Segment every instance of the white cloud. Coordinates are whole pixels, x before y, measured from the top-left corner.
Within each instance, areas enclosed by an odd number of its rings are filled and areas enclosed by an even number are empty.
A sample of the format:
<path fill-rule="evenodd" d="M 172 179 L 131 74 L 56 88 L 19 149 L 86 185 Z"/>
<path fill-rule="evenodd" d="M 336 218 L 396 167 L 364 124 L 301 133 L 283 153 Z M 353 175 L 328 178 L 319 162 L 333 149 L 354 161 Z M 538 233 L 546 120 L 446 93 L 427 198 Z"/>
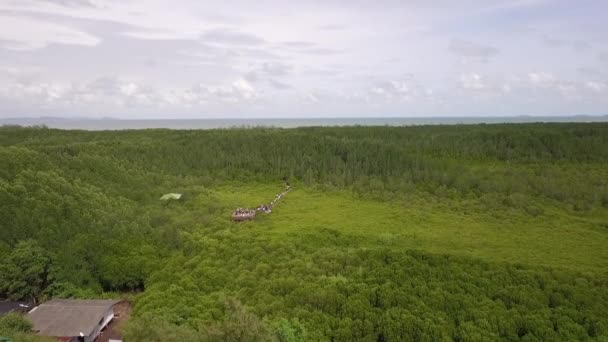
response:
<path fill-rule="evenodd" d="M 293 67 L 292 66 L 285 63 L 277 62 L 264 62 L 261 67 L 261 71 L 270 75 L 277 76 L 282 76 L 286 75 L 292 71 Z"/>
<path fill-rule="evenodd" d="M 536 7 L 546 3 L 550 0 L 512 0 L 508 1 L 485 1 L 487 7 L 481 7 L 482 11 L 487 12 L 502 11 L 519 10 L 531 7 Z"/>
<path fill-rule="evenodd" d="M 73 45 L 94 46 L 100 43 L 100 39 L 85 32 L 66 26 L 44 21 L 31 19 L 24 17 L 0 15 L 0 45 L 5 48 L 11 50 L 22 51 L 33 50 L 43 48 L 51 44 L 62 44 Z"/>
<path fill-rule="evenodd" d="M 484 45 L 471 42 L 459 39 L 454 39 L 450 41 L 450 42 L 448 47 L 449 51 L 455 54 L 464 58 L 475 59 L 480 61 L 485 62 L 490 58 L 498 54 L 499 50 L 491 46 Z"/>
<path fill-rule="evenodd" d="M 131 96 L 137 93 L 139 87 L 135 84 L 133 83 L 129 83 L 118 86 L 121 92 L 121 93 L 127 96 Z"/>
<path fill-rule="evenodd" d="M 535 86 L 546 86 L 553 85 L 555 81 L 555 79 L 554 75 L 550 73 L 540 72 L 534 72 L 528 74 L 528 79 L 531 84 Z"/>
<path fill-rule="evenodd" d="M 280 116 L 295 115 L 291 103 L 304 104 L 297 115 L 324 113 L 336 115 L 387 113 L 404 116 L 409 113 L 458 114 L 476 113 L 482 103 L 499 108 L 511 108 L 511 113 L 535 113 L 547 108 L 566 114 L 566 99 L 576 98 L 586 101 L 588 113 L 604 113 L 607 103 L 601 99 L 606 93 L 606 55 L 586 46 L 603 47 L 602 32 L 608 30 L 608 24 L 600 14 L 605 6 L 594 4 L 567 15 L 550 9 L 554 2 L 542 0 L 473 0 L 432 2 L 420 1 L 320 1 L 290 3 L 274 0 L 260 3 L 238 0 L 233 2 L 134 0 L 0 0 L 0 113 L 11 115 L 34 115 L 58 108 L 57 113 L 76 115 L 91 111 L 132 115 L 146 109 L 158 116 L 192 116 L 212 112 L 218 115 L 259 109 L 283 111 Z M 11 113 L 15 101 L 20 103 L 21 113 Z"/>
<path fill-rule="evenodd" d="M 234 92 L 237 95 L 241 98 L 246 99 L 251 99 L 258 96 L 257 92 L 254 88 L 249 82 L 242 78 L 239 78 L 239 79 L 232 83 L 231 88 Z"/>
<path fill-rule="evenodd" d="M 155 100 L 153 92 L 148 92 L 143 88 L 135 84 L 111 78 L 104 78 L 83 84 L 67 82 L 61 83 L 14 84 L 8 87 L 0 88 L 0 96 L 13 101 L 27 101 L 37 105 L 70 105 L 111 104 L 119 106 L 130 105 L 152 105 Z"/>
<path fill-rule="evenodd" d="M 39 2 L 44 3 L 51 3 L 64 6 L 71 7 L 97 7 L 95 1 L 91 0 L 38 0 Z"/>
<path fill-rule="evenodd" d="M 464 74 L 460 76 L 460 83 L 462 88 L 469 90 L 481 90 L 486 88 L 486 85 L 482 76 L 476 73 L 471 73 L 469 74 Z"/>
<path fill-rule="evenodd" d="M 579 99 L 581 98 L 581 94 L 579 94 L 579 86 L 578 84 L 574 82 L 562 81 L 557 84 L 557 89 L 561 95 L 568 99 Z"/>
<path fill-rule="evenodd" d="M 254 100 L 260 96 L 260 92 L 250 83 L 242 77 L 228 84 L 211 85 L 202 83 L 188 88 L 160 88 L 140 83 L 135 81 L 112 77 L 103 77 L 84 83 L 69 82 L 63 83 L 39 83 L 30 85 L 19 83 L 12 84 L 0 87 L 0 96 L 13 100 L 28 100 L 35 99 L 39 103 L 46 103 L 51 102 L 76 104 L 93 103 L 111 103 L 117 105 L 157 105 L 176 104 L 188 105 L 217 102 L 245 102 Z"/>
<path fill-rule="evenodd" d="M 591 45 L 587 42 L 583 40 L 579 39 L 572 39 L 552 36 L 548 35 L 544 35 L 541 40 L 546 44 L 552 47 L 567 47 L 572 49 L 576 51 L 585 50 L 591 48 Z"/>
<path fill-rule="evenodd" d="M 20 83 L 9 86 L 0 87 L 0 96 L 9 99 L 19 101 L 29 101 L 39 103 L 51 103 L 60 100 L 68 93 L 72 90 L 71 84 L 57 83 L 22 84 Z"/>
<path fill-rule="evenodd" d="M 135 31 L 127 31 L 123 33 L 125 36 L 138 39 L 145 40 L 195 40 L 199 38 L 200 32 L 196 31 L 176 31 L 168 29 L 150 29 L 148 30 L 142 29 Z"/>
<path fill-rule="evenodd" d="M 424 86 L 411 75 L 406 76 L 398 79 L 378 81 L 374 82 L 374 85 L 365 92 L 361 93 L 365 95 L 355 93 L 351 98 L 359 99 L 363 98 L 365 101 L 369 101 L 373 98 L 381 98 L 390 102 L 397 101 L 395 102 L 405 101 L 422 100 L 427 99 L 433 96 L 433 90 Z"/>
<path fill-rule="evenodd" d="M 382 82 L 378 84 L 371 88 L 371 93 L 389 98 L 400 98 L 409 99 L 417 95 L 410 84 L 404 80 L 392 80 L 390 81 Z"/>
<path fill-rule="evenodd" d="M 8 66 L 0 67 L 0 81 L 4 79 L 10 83 L 14 82 L 19 83 L 28 84 L 33 82 L 40 77 L 43 70 L 43 68 L 38 67 L 19 64 L 15 64 L 14 66 Z"/>
<path fill-rule="evenodd" d="M 287 83 L 279 81 L 275 79 L 268 79 L 268 83 L 275 89 L 282 90 L 292 89 L 293 87 L 293 86 Z"/>
<path fill-rule="evenodd" d="M 593 95 L 604 92 L 606 88 L 606 83 L 602 81 L 597 80 L 579 81 L 568 79 L 559 78 L 552 73 L 542 72 L 528 73 L 528 84 L 536 91 L 544 92 L 544 96 L 547 98 L 551 98 L 553 94 L 557 94 L 560 96 L 553 101 L 558 101 L 559 99 L 574 100 L 591 100 L 595 101 Z"/>
<path fill-rule="evenodd" d="M 305 99 L 311 102 L 316 104 L 321 102 L 317 95 L 312 92 L 306 94 Z"/>
<path fill-rule="evenodd" d="M 607 89 L 607 85 L 605 84 L 606 83 L 593 81 L 589 81 L 585 83 L 585 87 L 595 92 L 600 93 L 605 92 L 603 91 Z"/>
<path fill-rule="evenodd" d="M 264 43 L 263 39 L 251 33 L 243 32 L 233 29 L 215 29 L 204 32 L 200 37 L 201 40 L 208 43 L 220 44 L 233 45 L 259 45 Z"/>

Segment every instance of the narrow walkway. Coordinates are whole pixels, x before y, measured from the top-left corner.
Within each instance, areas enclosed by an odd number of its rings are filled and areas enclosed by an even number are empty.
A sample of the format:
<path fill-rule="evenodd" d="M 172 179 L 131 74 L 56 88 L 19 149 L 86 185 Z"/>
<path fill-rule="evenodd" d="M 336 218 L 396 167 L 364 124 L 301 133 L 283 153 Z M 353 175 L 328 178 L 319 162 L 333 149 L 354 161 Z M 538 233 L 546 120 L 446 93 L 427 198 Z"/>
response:
<path fill-rule="evenodd" d="M 254 209 L 242 208 L 238 208 L 233 212 L 232 217 L 232 221 L 238 221 L 253 220 L 255 217 L 257 212 L 271 213 L 273 208 L 277 205 L 279 201 L 287 195 L 291 190 L 291 186 L 287 181 L 284 191 L 275 196 L 275 198 L 268 204 L 263 204 L 258 207 Z"/>
<path fill-rule="evenodd" d="M 285 190 L 279 194 L 271 201 L 269 205 L 264 204 L 257 208 L 255 209 L 258 211 L 262 211 L 268 213 L 270 213 L 276 204 L 285 196 L 286 196 L 289 191 L 291 191 L 291 186 L 287 183 Z"/>

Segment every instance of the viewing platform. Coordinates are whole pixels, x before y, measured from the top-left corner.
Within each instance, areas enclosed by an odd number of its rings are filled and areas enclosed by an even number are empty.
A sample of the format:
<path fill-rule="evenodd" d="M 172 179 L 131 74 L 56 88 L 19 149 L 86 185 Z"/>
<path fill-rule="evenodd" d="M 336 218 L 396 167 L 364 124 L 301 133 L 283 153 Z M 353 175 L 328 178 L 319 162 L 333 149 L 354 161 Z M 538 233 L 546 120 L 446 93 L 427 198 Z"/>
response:
<path fill-rule="evenodd" d="M 287 183 L 284 191 L 276 195 L 274 199 L 268 204 L 263 204 L 255 209 L 242 208 L 238 208 L 233 212 L 231 217 L 233 221 L 244 221 L 251 220 L 255 219 L 257 212 L 263 212 L 268 214 L 272 212 L 273 207 L 283 198 L 284 198 L 291 189 L 291 187 L 287 181 Z"/>
<path fill-rule="evenodd" d="M 233 212 L 232 216 L 232 220 L 235 221 L 241 221 L 252 220 L 255 218 L 256 214 L 256 210 L 250 209 L 246 209 L 238 208 Z"/>

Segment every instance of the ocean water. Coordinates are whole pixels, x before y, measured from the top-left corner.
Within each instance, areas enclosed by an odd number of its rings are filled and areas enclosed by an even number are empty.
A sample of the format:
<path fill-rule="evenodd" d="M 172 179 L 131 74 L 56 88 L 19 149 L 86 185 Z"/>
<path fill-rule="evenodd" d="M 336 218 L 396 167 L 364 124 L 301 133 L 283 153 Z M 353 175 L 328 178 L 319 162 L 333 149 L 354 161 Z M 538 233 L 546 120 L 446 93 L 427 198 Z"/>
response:
<path fill-rule="evenodd" d="M 274 127 L 287 128 L 321 126 L 400 126 L 453 124 L 475 124 L 550 122 L 608 122 L 608 116 L 514 116 L 512 117 L 396 117 L 354 118 L 308 118 L 220 119 L 142 119 L 134 120 L 107 118 L 92 119 L 86 118 L 0 118 L 0 125 L 38 126 L 43 125 L 52 128 L 65 129 L 98 130 L 150 129 L 155 128 L 180 129 L 210 129 L 242 127 Z"/>

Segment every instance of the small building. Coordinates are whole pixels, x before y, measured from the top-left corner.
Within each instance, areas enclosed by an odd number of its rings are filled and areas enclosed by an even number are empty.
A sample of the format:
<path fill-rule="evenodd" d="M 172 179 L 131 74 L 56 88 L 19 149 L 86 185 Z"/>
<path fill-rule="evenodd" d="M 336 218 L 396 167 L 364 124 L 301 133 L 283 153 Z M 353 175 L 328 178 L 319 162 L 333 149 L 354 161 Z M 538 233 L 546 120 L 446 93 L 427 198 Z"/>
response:
<path fill-rule="evenodd" d="M 168 193 L 161 196 L 160 200 L 164 201 L 173 200 L 179 200 L 182 198 L 182 194 L 180 193 Z"/>
<path fill-rule="evenodd" d="M 20 302 L 22 301 L 14 302 L 0 301 L 0 316 L 11 312 L 25 313 L 30 310 L 33 306 L 34 305 L 28 302 Z"/>
<path fill-rule="evenodd" d="M 28 313 L 27 317 L 33 324 L 33 330 L 41 335 L 55 337 L 63 341 L 76 342 L 93 342 L 104 328 L 111 322 L 114 317 L 113 307 L 121 301 L 113 300 L 84 300 L 56 299 L 42 304 L 32 310 Z"/>

